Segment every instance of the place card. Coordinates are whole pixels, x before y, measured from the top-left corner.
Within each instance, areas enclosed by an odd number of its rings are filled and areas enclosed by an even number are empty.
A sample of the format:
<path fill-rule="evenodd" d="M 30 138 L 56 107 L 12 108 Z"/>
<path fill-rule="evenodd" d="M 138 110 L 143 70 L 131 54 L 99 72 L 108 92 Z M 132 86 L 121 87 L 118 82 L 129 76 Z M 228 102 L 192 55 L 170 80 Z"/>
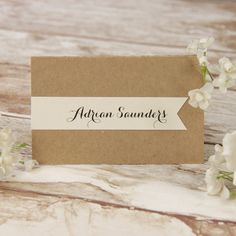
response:
<path fill-rule="evenodd" d="M 153 56 L 129 57 L 102 56 L 98 57 L 33 57 L 31 65 L 32 73 L 31 121 L 32 133 L 32 144 L 33 158 L 38 160 L 42 164 L 103 164 L 144 164 L 177 163 L 200 163 L 203 159 L 203 139 L 204 135 L 203 118 L 203 112 L 193 108 L 187 103 L 189 90 L 200 87 L 202 83 L 198 62 L 195 56 Z"/>

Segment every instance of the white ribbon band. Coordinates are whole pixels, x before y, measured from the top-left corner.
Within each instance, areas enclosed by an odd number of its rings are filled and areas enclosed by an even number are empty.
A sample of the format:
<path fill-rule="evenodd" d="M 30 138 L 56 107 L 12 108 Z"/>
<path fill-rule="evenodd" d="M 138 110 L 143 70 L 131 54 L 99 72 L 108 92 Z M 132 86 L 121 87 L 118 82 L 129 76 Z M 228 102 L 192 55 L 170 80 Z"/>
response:
<path fill-rule="evenodd" d="M 31 126 L 33 130 L 186 130 L 186 128 L 177 114 L 187 99 L 187 97 L 31 97 L 31 113 L 32 119 Z"/>

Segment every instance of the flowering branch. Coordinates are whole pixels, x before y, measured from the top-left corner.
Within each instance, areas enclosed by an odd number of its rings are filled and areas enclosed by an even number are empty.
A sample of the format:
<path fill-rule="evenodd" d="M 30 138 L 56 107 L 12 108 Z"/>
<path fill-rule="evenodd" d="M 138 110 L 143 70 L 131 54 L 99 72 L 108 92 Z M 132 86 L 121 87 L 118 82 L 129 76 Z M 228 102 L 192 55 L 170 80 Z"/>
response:
<path fill-rule="evenodd" d="M 212 66 L 207 59 L 207 55 L 208 47 L 210 47 L 214 41 L 214 38 L 205 38 L 198 40 L 194 40 L 189 44 L 187 48 L 188 52 L 192 53 L 197 55 L 201 69 L 201 72 L 204 83 L 205 83 L 203 87 L 189 91 L 189 104 L 196 108 L 198 107 L 206 111 L 210 103 L 209 102 L 212 96 L 213 88 L 218 88 L 222 93 L 226 93 L 227 89 L 235 85 L 236 79 L 236 64 L 232 62 L 228 58 L 224 57 L 219 60 L 219 65 Z M 217 72 L 218 76 L 214 77 L 211 72 L 211 68 L 215 68 L 216 72 Z"/>
<path fill-rule="evenodd" d="M 16 140 L 10 128 L 5 128 L 0 131 L 0 180 L 5 179 L 13 175 L 15 170 L 18 169 L 29 171 L 38 166 L 38 162 L 34 160 L 27 158 L 23 157 L 19 154 L 19 150 L 26 147 L 27 145 L 26 143 L 16 144 L 15 145 Z"/>
<path fill-rule="evenodd" d="M 227 89 L 235 85 L 236 79 L 236 64 L 232 62 L 228 58 L 224 57 L 219 60 L 219 65 L 215 66 L 218 76 L 214 77 L 211 72 L 211 69 L 215 67 L 211 66 L 207 59 L 207 52 L 208 48 L 214 42 L 214 38 L 204 38 L 199 40 L 193 40 L 187 47 L 188 52 L 196 54 L 198 58 L 201 69 L 201 72 L 204 84 L 200 89 L 196 89 L 189 91 L 189 104 L 196 108 L 198 107 L 203 110 L 206 110 L 209 106 L 214 88 L 219 88 L 220 92 L 226 93 Z M 236 197 L 236 130 L 234 132 L 226 134 L 223 139 L 223 146 L 215 145 L 215 154 L 210 157 L 208 161 L 210 164 L 210 168 L 206 172 L 205 179 L 208 194 L 213 195 L 219 195 L 224 198 L 228 199 L 229 198 Z"/>

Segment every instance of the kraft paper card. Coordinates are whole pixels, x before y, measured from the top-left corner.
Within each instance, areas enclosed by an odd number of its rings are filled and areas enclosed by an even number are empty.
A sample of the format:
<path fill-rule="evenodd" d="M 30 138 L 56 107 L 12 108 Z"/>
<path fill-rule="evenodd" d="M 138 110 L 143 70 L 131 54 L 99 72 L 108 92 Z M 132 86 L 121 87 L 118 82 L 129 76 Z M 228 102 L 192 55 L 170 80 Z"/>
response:
<path fill-rule="evenodd" d="M 32 144 L 33 158 L 37 160 L 42 164 L 98 164 L 102 163 L 111 164 L 150 164 L 173 163 L 199 163 L 203 162 L 204 134 L 204 119 L 203 112 L 199 109 L 195 109 L 188 104 L 188 91 L 202 86 L 202 81 L 198 61 L 195 56 L 171 56 L 109 57 L 102 56 L 100 57 L 33 57 L 31 62 L 32 72 L 32 94 L 31 101 L 32 123 Z"/>

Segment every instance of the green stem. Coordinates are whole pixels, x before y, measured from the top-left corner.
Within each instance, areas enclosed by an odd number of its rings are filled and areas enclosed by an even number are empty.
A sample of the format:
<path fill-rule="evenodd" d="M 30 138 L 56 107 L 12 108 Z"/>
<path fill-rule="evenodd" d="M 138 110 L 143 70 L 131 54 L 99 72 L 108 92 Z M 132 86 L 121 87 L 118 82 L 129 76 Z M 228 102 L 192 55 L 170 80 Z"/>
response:
<path fill-rule="evenodd" d="M 230 191 L 230 198 L 233 199 L 231 198 L 236 198 L 236 189 L 232 189 L 234 190 Z"/>
<path fill-rule="evenodd" d="M 227 176 L 219 175 L 218 174 L 217 179 L 224 179 L 232 182 L 233 180 L 233 178 Z"/>
<path fill-rule="evenodd" d="M 224 179 L 232 182 L 233 180 L 233 172 L 221 171 L 220 170 L 218 177 L 217 175 L 217 179 Z"/>
<path fill-rule="evenodd" d="M 210 77 L 213 82 L 214 78 L 211 73 L 207 67 L 206 65 L 206 70 Z"/>
<path fill-rule="evenodd" d="M 201 71 L 203 80 L 205 82 L 207 82 L 206 79 L 207 68 L 205 64 L 204 63 L 201 67 Z"/>
<path fill-rule="evenodd" d="M 233 176 L 234 172 L 230 172 L 221 170 L 221 171 L 218 172 L 221 174 L 229 175 Z"/>
<path fill-rule="evenodd" d="M 27 146 L 29 145 L 26 143 L 20 143 L 15 145 L 14 145 L 11 150 L 11 151 L 15 152 L 13 151 L 17 151 L 21 149 L 26 147 Z"/>

